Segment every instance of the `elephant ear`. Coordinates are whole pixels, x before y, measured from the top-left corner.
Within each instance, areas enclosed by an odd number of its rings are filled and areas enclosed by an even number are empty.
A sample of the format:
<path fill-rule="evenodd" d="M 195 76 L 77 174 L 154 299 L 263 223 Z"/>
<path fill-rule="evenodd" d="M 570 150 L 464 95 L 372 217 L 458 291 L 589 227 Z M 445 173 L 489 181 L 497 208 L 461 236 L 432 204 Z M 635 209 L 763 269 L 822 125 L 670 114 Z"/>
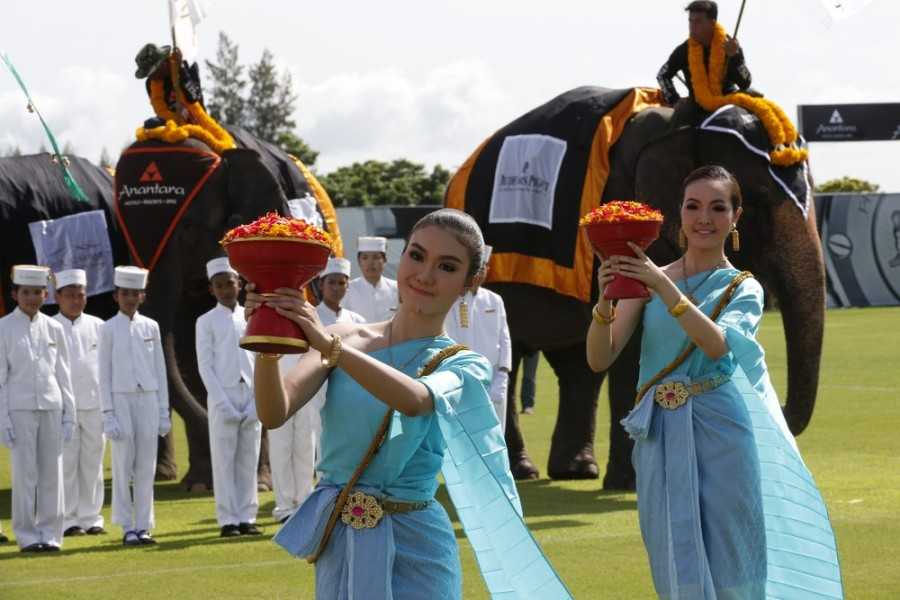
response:
<path fill-rule="evenodd" d="M 226 181 L 227 229 L 250 221 L 270 211 L 284 213 L 287 200 L 277 180 L 263 162 L 258 151 L 246 148 L 237 148 L 225 151 L 222 155 L 226 170 Z"/>

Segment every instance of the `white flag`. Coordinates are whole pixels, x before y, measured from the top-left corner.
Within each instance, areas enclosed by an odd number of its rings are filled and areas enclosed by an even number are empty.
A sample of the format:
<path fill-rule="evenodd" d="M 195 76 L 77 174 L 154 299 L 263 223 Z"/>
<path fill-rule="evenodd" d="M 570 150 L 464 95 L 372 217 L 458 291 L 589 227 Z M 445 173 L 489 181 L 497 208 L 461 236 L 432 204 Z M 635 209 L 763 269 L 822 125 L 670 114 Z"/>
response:
<path fill-rule="evenodd" d="M 198 42 L 197 27 L 207 16 L 201 0 L 169 0 L 169 7 L 170 25 L 174 34 L 175 42 L 180 50 L 184 59 L 189 63 L 195 62 L 198 51 Z"/>
<path fill-rule="evenodd" d="M 872 0 L 821 0 L 826 10 L 834 21 L 842 20 L 851 16 L 861 11 Z"/>

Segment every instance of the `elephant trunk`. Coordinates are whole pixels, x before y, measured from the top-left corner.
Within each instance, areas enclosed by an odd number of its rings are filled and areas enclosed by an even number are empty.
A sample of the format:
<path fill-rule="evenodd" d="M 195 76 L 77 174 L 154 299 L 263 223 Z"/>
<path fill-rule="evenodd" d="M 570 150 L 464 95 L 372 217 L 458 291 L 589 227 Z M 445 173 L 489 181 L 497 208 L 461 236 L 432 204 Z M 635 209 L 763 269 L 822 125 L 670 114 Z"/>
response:
<path fill-rule="evenodd" d="M 810 201 L 809 212 L 805 221 L 793 203 L 784 202 L 773 211 L 774 237 L 777 249 L 772 255 L 773 267 L 770 271 L 773 280 L 768 282 L 777 296 L 782 317 L 786 344 L 788 375 L 787 398 L 784 408 L 785 418 L 792 433 L 797 436 L 804 431 L 811 419 L 816 399 L 823 342 L 825 314 L 825 272 L 821 246 L 816 226 L 814 204 Z M 794 214 L 781 214 L 789 211 Z"/>

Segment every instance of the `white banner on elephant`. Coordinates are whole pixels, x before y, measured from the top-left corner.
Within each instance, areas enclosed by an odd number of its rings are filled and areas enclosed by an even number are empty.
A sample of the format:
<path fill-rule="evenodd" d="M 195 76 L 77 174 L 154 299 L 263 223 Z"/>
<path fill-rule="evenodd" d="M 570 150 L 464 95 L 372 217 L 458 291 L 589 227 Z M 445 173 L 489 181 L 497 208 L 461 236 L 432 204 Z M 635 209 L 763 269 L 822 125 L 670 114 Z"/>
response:
<path fill-rule="evenodd" d="M 560 170 L 567 147 L 567 141 L 547 135 L 530 134 L 505 137 L 497 162 L 488 223 L 525 223 L 552 229 L 555 191 Z"/>
<path fill-rule="evenodd" d="M 837 21 L 845 19 L 861 11 L 872 0 L 843 0 L 839 1 L 833 0 L 821 0 L 822 3 L 832 20 Z"/>
<path fill-rule="evenodd" d="M 177 46 L 181 50 L 182 56 L 188 63 L 195 62 L 198 52 L 198 42 L 197 27 L 206 17 L 206 11 L 201 0 L 169 0 L 169 11 L 170 23 Z"/>
<path fill-rule="evenodd" d="M 113 290 L 113 259 L 106 218 L 102 209 L 70 215 L 56 219 L 38 221 L 29 223 L 29 227 L 36 255 L 36 263 L 49 267 L 54 273 L 62 270 L 78 268 L 87 271 L 87 294 L 90 296 Z M 55 303 L 54 290 L 50 288 L 47 303 Z"/>

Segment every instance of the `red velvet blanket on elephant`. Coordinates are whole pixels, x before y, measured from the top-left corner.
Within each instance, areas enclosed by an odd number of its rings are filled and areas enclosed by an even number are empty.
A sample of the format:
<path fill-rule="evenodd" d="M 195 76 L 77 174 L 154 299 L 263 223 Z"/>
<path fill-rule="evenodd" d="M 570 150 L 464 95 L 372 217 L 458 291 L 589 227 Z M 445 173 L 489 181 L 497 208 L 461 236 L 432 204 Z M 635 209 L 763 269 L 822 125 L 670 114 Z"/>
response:
<path fill-rule="evenodd" d="M 471 214 L 482 228 L 486 242 L 494 247 L 487 281 L 524 283 L 545 287 L 586 302 L 590 301 L 594 257 L 589 242 L 578 226 L 580 217 L 600 205 L 609 172 L 609 152 L 633 114 L 660 103 L 658 90 L 642 88 L 612 90 L 596 87 L 580 87 L 567 92 L 525 114 L 498 131 L 479 146 L 454 175 L 448 188 L 445 205 Z"/>
<path fill-rule="evenodd" d="M 116 214 L 136 265 L 152 270 L 180 219 L 209 178 L 221 164 L 220 156 L 198 143 L 176 145 L 161 142 L 149 141 L 134 144 L 123 152 L 117 164 L 114 187 Z"/>

